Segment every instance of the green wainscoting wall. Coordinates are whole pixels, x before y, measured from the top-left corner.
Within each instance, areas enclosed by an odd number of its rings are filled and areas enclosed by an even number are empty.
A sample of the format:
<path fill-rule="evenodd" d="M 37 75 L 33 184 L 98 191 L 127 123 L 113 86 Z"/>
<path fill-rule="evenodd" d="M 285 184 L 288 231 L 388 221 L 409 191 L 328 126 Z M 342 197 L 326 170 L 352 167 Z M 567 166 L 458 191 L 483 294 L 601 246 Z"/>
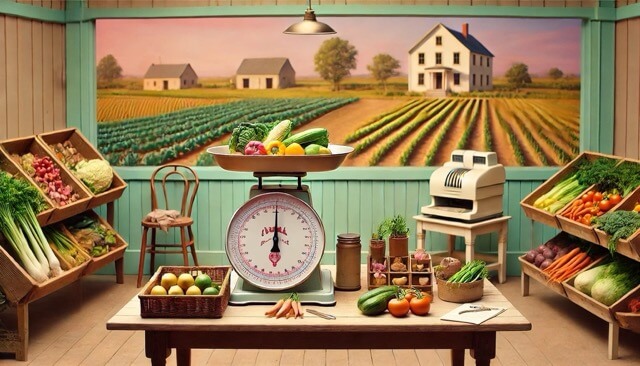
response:
<path fill-rule="evenodd" d="M 337 234 L 348 232 L 360 233 L 362 245 L 362 259 L 364 264 L 370 236 L 376 225 L 385 217 L 400 214 L 407 217 L 410 230 L 410 248 L 416 247 L 415 222 L 411 217 L 419 213 L 421 206 L 430 203 L 428 179 L 434 168 L 385 168 L 369 169 L 344 167 L 332 172 L 310 173 L 303 180 L 309 187 L 312 194 L 313 205 L 323 221 L 326 234 L 326 245 L 323 263 L 335 264 L 335 247 Z M 202 179 L 193 211 L 198 257 L 202 264 L 214 265 L 228 263 L 224 249 L 224 244 L 228 222 L 235 211 L 248 198 L 249 190 L 256 180 L 250 173 L 229 172 L 216 168 L 198 168 L 198 174 Z M 507 257 L 509 275 L 519 275 L 520 269 L 517 257 L 527 250 L 544 242 L 556 234 L 555 230 L 533 222 L 524 215 L 520 207 L 520 200 L 552 174 L 555 168 L 510 168 L 507 173 L 503 204 L 504 214 L 512 216 L 509 225 Z M 130 274 L 137 273 L 141 235 L 140 219 L 150 210 L 150 194 L 148 178 L 151 173 L 151 168 L 118 168 L 118 172 L 129 184 L 123 195 L 115 204 L 115 228 L 130 243 L 125 256 L 125 271 Z M 497 248 L 497 234 L 479 236 L 476 247 L 477 251 L 495 253 Z M 441 249 L 445 247 L 444 237 L 439 234 L 426 235 L 426 248 Z M 181 255 L 158 255 L 157 264 L 181 264 Z M 178 238 L 174 233 L 164 234 L 158 236 L 159 241 L 175 242 Z M 113 269 L 110 265 L 101 273 L 112 273 Z M 274 180 L 288 185 L 295 182 L 286 180 Z M 463 241 L 459 237 L 457 246 L 463 250 Z M 98 212 L 104 215 L 105 208 L 101 207 Z M 148 257 L 144 271 L 148 271 Z"/>

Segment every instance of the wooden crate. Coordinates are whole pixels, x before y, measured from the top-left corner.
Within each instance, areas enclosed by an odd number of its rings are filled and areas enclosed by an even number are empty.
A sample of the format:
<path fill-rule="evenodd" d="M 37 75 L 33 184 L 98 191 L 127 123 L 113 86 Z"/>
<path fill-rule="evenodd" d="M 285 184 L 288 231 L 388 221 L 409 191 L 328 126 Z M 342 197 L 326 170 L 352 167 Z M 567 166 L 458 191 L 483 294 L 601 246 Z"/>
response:
<path fill-rule="evenodd" d="M 60 174 L 63 182 L 71 186 L 75 192 L 79 194 L 80 199 L 63 207 L 57 206 L 55 202 L 51 201 L 54 207 L 54 210 L 48 219 L 48 223 L 54 223 L 77 214 L 86 210 L 91 200 L 91 194 L 82 183 L 77 180 L 66 168 L 58 163 L 56 158 L 52 156 L 49 150 L 33 135 L 28 137 L 11 139 L 0 142 L 0 146 L 9 157 L 12 154 L 22 155 L 30 152 L 35 155 L 42 156 L 48 156 L 60 169 Z M 28 175 L 20 166 L 19 168 L 24 175 Z M 35 181 L 31 180 L 36 187 Z"/>
<path fill-rule="evenodd" d="M 17 178 L 26 180 L 26 181 L 35 186 L 35 184 L 29 176 L 4 152 L 0 148 L 0 169 L 8 173 Z M 42 191 L 40 191 L 42 197 L 48 207 L 44 209 L 36 215 L 37 221 L 41 226 L 46 225 L 52 213 L 54 212 L 53 203 L 46 197 Z"/>
<path fill-rule="evenodd" d="M 546 287 L 559 294 L 566 297 L 566 293 L 561 283 L 551 282 L 548 280 L 548 276 L 541 270 L 533 264 L 525 260 L 524 256 L 517 257 L 521 265 L 521 271 L 528 276 L 545 285 Z"/>
<path fill-rule="evenodd" d="M 103 255 L 98 257 L 91 257 L 91 259 L 83 272 L 83 275 L 88 275 L 93 273 L 99 269 L 114 261 L 123 257 L 128 244 L 113 228 L 107 221 L 92 210 L 88 210 L 82 214 L 90 217 L 98 221 L 110 229 L 114 231 L 116 238 L 116 244 L 110 251 Z M 77 242 L 71 233 L 70 234 L 76 244 L 84 250 Z M 66 226 L 64 230 L 67 230 Z"/>
<path fill-rule="evenodd" d="M 374 272 L 371 268 L 371 256 L 368 256 L 367 261 L 367 285 L 368 289 L 372 289 L 383 286 L 394 284 L 392 279 L 406 277 L 408 281 L 403 285 L 398 285 L 402 288 L 415 288 L 419 290 L 433 295 L 434 281 L 432 262 L 430 254 L 428 260 L 420 263 L 411 255 L 407 257 L 399 257 L 407 267 L 407 271 L 392 271 L 390 268 L 394 257 L 385 257 L 387 265 L 385 271 L 380 272 L 386 276 L 384 282 L 380 283 L 375 282 Z M 420 278 L 428 278 L 428 283 L 424 284 L 420 284 Z M 418 270 L 413 264 L 421 264 L 423 266 L 422 270 Z"/>
<path fill-rule="evenodd" d="M 640 333 L 640 313 L 634 313 L 623 311 L 615 312 L 615 318 L 618 323 L 620 327 L 630 330 L 637 333 Z"/>
<path fill-rule="evenodd" d="M 616 245 L 616 251 L 624 255 L 637 261 L 640 261 L 640 229 L 625 239 L 619 239 Z M 622 200 L 620 204 L 616 209 L 623 210 L 632 211 L 636 203 L 640 201 L 640 186 Z M 596 233 L 598 236 L 599 244 L 608 248 L 608 241 L 610 236 L 603 231 L 596 228 Z"/>
<path fill-rule="evenodd" d="M 542 223 L 548 226 L 560 229 L 561 225 L 555 214 L 538 208 L 533 205 L 535 201 L 554 187 L 558 183 L 570 176 L 576 171 L 578 165 L 585 159 L 592 161 L 602 157 L 620 160 L 617 156 L 601 154 L 594 152 L 583 152 L 542 184 L 523 199 L 520 204 L 526 216 L 534 220 Z M 557 211 L 562 212 L 567 206 Z"/>
<path fill-rule="evenodd" d="M 61 266 L 63 270 L 68 270 L 72 269 L 76 267 L 86 267 L 92 259 L 86 251 L 81 248 L 77 243 L 73 236 L 63 225 L 59 224 L 53 224 L 56 228 L 64 234 L 71 242 L 73 246 L 77 249 L 80 254 L 84 259 L 84 262 L 76 266 L 72 266 L 59 252 L 56 246 L 51 243 L 49 243 L 53 251 L 60 262 Z"/>
<path fill-rule="evenodd" d="M 105 160 L 99 151 L 75 128 L 70 128 L 39 134 L 37 137 L 50 152 L 53 157 L 55 155 L 49 146 L 58 143 L 63 143 L 68 140 L 79 153 L 85 158 L 89 160 L 94 159 L 100 159 Z M 110 188 L 103 192 L 94 195 L 87 186 L 87 190 L 91 193 L 91 200 L 88 207 L 91 208 L 116 200 L 122 195 L 127 185 L 121 177 L 114 170 L 113 180 Z M 58 164 L 63 163 L 56 157 Z"/>
<path fill-rule="evenodd" d="M 230 296 L 230 278 L 231 266 L 202 266 L 196 267 L 174 266 L 160 266 L 138 295 L 141 306 L 141 317 L 146 318 L 221 318 L 228 305 L 228 301 Z M 177 276 L 182 273 L 193 273 L 199 271 L 208 274 L 214 282 L 221 283 L 219 295 L 150 295 L 152 288 L 160 283 L 161 278 L 163 274 L 169 272 L 173 273 Z"/>

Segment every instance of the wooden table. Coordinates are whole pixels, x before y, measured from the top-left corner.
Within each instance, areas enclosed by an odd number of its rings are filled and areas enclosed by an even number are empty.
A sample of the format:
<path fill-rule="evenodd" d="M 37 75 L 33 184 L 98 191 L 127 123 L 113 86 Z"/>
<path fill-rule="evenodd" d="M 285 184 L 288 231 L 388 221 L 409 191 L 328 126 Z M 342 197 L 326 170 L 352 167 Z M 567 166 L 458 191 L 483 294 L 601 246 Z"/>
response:
<path fill-rule="evenodd" d="M 417 226 L 416 232 L 417 240 L 417 248 L 421 248 L 426 249 L 424 245 L 424 232 L 429 231 L 442 233 L 448 235 L 448 254 L 453 256 L 455 236 L 463 237 L 465 241 L 465 261 L 468 262 L 476 258 L 475 247 L 475 238 L 479 235 L 495 232 L 498 232 L 498 245 L 497 260 L 487 265 L 488 270 L 497 269 L 499 277 L 499 283 L 504 283 L 506 280 L 506 249 L 507 245 L 506 241 L 508 226 L 508 221 L 512 216 L 503 216 L 482 221 L 469 223 L 451 220 L 442 219 L 424 215 L 417 215 L 412 217 L 416 220 Z"/>
<path fill-rule="evenodd" d="M 354 292 L 336 292 L 336 306 L 328 307 L 307 306 L 336 316 L 337 320 L 326 320 L 307 313 L 303 319 L 267 318 L 263 315 L 269 305 L 229 306 L 221 319 L 144 319 L 140 317 L 140 303 L 137 296 L 133 298 L 107 322 L 107 330 L 145 330 L 145 355 L 152 360 L 152 365 L 165 365 L 172 348 L 176 348 L 178 365 L 190 365 L 190 349 L 196 348 L 229 349 L 438 349 L 451 349 L 452 365 L 464 365 L 464 349 L 470 349 L 477 365 L 489 365 L 496 352 L 496 331 L 525 331 L 531 329 L 531 324 L 490 282 L 486 280 L 484 296 L 478 303 L 509 308 L 504 313 L 479 325 L 442 321 L 440 317 L 460 305 L 441 301 L 437 297 L 432 304 L 430 314 L 423 317 L 411 315 L 401 319 L 395 318 L 388 313 L 375 317 L 368 317 L 361 314 L 356 305 L 357 299 L 365 290 Z"/>

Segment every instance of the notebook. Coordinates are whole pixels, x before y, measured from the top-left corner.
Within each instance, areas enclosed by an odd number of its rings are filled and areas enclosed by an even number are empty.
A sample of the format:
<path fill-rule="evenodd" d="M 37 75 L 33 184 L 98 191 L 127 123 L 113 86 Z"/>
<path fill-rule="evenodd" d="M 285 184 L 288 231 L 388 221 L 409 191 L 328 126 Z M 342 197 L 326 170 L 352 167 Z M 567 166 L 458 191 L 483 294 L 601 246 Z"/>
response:
<path fill-rule="evenodd" d="M 476 324 L 480 324 L 492 318 L 497 316 L 506 310 L 508 308 L 498 307 L 488 307 L 481 304 L 471 304 L 467 303 L 458 307 L 442 316 L 441 320 L 461 322 Z"/>

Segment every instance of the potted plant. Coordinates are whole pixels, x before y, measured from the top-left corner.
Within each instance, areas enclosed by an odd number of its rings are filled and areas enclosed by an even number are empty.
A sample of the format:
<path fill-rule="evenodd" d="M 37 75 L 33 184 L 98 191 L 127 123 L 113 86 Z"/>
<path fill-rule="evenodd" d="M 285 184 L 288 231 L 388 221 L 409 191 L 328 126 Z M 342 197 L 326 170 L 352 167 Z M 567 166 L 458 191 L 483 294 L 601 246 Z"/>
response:
<path fill-rule="evenodd" d="M 372 236 L 370 242 L 369 253 L 373 262 L 377 262 L 380 263 L 384 262 L 386 255 L 386 242 L 385 237 L 389 235 L 389 229 L 391 221 L 390 219 L 384 219 L 378 226 L 376 232 L 372 233 Z"/>
<path fill-rule="evenodd" d="M 397 215 L 390 219 L 389 230 L 389 253 L 390 257 L 408 257 L 408 235 L 409 229 L 407 226 L 406 221 L 404 217 L 400 215 Z"/>

